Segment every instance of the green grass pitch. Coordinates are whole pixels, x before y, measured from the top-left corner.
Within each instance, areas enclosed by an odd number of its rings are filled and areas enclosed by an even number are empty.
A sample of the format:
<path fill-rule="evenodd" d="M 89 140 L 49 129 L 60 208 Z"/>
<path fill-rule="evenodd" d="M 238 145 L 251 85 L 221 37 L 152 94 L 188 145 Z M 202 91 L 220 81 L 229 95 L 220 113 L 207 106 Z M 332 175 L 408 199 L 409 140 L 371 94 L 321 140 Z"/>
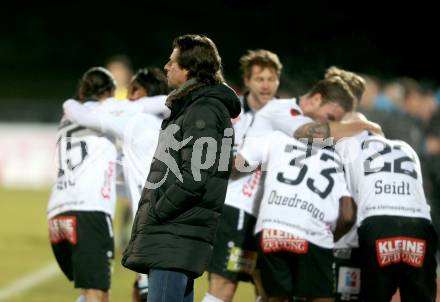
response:
<path fill-rule="evenodd" d="M 9 190 L 0 188 L 0 292 L 17 280 L 50 264 L 54 260 L 48 239 L 46 217 L 46 208 L 49 195 L 49 190 Z M 74 289 L 72 284 L 59 271 L 56 275 L 42 283 L 6 301 L 15 302 L 23 301 L 30 302 L 74 302 L 78 296 L 78 291 Z M 114 271 L 112 280 L 111 301 L 131 301 L 131 290 L 135 275 L 134 273 L 122 267 L 120 263 L 120 250 L 118 250 L 114 264 Z M 236 294 L 235 301 L 254 301 L 253 287 L 249 284 L 241 283 Z M 195 285 L 195 301 L 200 301 L 207 289 L 207 275 L 198 278 Z M 115 225 L 115 234 L 118 235 L 119 225 L 119 216 L 117 211 Z"/>

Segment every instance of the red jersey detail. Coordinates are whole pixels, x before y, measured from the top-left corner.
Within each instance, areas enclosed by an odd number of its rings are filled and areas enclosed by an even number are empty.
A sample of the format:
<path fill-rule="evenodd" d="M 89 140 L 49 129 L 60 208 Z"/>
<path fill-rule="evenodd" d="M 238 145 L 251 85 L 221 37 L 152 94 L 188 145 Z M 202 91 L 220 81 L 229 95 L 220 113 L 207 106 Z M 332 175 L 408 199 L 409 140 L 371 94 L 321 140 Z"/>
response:
<path fill-rule="evenodd" d="M 101 196 L 105 199 L 106 199 L 110 200 L 111 194 L 112 183 L 112 179 L 114 171 L 114 163 L 111 161 L 109 161 L 107 171 L 105 171 L 105 178 L 103 186 L 101 189 Z"/>
<path fill-rule="evenodd" d="M 299 110 L 294 109 L 290 109 L 290 114 L 294 117 L 302 114 L 300 113 L 302 112 L 297 111 Z"/>

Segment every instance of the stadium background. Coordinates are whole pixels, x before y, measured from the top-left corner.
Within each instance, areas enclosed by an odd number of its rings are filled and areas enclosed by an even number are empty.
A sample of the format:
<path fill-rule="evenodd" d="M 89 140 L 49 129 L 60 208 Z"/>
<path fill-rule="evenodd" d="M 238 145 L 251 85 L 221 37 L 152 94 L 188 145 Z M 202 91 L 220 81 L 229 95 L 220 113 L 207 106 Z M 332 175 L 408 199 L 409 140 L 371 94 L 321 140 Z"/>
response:
<path fill-rule="evenodd" d="M 440 87 L 438 11 L 429 4 L 421 2 L 406 4 L 399 2 L 386 4 L 366 1 L 345 3 L 333 2 L 287 3 L 283 1 L 166 1 L 137 3 L 59 2 L 53 3 L 16 1 L 12 3 L 2 3 L 0 9 L 0 270 L 0 301 L 74 301 L 76 293 L 52 264 L 53 259 L 47 238 L 45 210 L 49 192 L 49 184 L 54 174 L 52 153 L 55 141 L 54 125 L 61 118 L 61 102 L 74 94 L 79 77 L 89 67 L 103 64 L 111 55 L 124 54 L 131 58 L 134 69 L 148 65 L 164 66 L 168 58 L 173 38 L 184 33 L 199 33 L 209 35 L 217 45 L 223 60 L 226 78 L 238 90 L 242 89 L 238 60 L 247 49 L 264 48 L 276 52 L 284 65 L 280 89 L 283 94 L 294 96 L 303 93 L 315 81 L 320 78 L 327 67 L 333 65 L 376 77 L 382 81 L 409 76 L 433 93 Z M 133 277 L 131 273 L 121 268 L 118 257 L 115 262 L 113 301 L 127 301 Z M 236 301 L 250 301 L 251 290 L 250 286 L 242 286 Z M 206 277 L 199 280 L 198 299 L 206 287 Z M 432 187 L 439 187 L 438 178 L 432 177 Z"/>

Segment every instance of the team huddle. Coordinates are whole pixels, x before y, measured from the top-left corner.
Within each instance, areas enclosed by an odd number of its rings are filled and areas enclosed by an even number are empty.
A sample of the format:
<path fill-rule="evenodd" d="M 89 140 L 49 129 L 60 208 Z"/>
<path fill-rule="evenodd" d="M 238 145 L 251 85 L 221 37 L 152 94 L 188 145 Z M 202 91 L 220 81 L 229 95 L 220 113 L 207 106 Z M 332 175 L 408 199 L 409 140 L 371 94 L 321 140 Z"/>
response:
<path fill-rule="evenodd" d="M 193 301 L 193 280 L 208 271 L 209 289 L 201 302 L 232 301 L 239 281 L 254 283 L 257 301 L 390 301 L 398 288 L 402 301 L 436 301 L 436 253 L 437 237 L 431 223 L 430 208 L 424 195 L 420 163 L 416 153 L 406 142 L 385 139 L 379 125 L 366 120 L 356 109 L 365 89 L 365 80 L 355 73 L 333 67 L 302 96 L 286 99 L 276 98 L 282 67 L 278 55 L 266 50 L 248 51 L 240 60 L 246 92 L 238 98 L 222 80 L 220 64 L 215 63 L 211 69 L 191 58 L 206 48 L 213 54 L 208 62 L 220 62 L 215 45 L 207 37 L 188 35 L 175 39 L 170 60 L 165 67 L 167 78 L 157 69 L 140 70 L 132 79 L 126 101 L 114 100 L 115 81 L 105 68 L 97 67 L 87 70 L 80 82 L 77 100 L 66 100 L 57 143 L 58 175 L 48 206 L 49 235 L 54 254 L 62 271 L 82 292 L 77 301 L 108 301 L 111 281 L 111 262 L 114 257 L 113 221 L 116 196 L 116 170 L 122 170 L 126 194 L 131 202 L 134 220 L 130 242 L 124 252 L 122 265 L 137 272 L 132 301 Z M 173 89 L 169 95 L 165 82 Z"/>

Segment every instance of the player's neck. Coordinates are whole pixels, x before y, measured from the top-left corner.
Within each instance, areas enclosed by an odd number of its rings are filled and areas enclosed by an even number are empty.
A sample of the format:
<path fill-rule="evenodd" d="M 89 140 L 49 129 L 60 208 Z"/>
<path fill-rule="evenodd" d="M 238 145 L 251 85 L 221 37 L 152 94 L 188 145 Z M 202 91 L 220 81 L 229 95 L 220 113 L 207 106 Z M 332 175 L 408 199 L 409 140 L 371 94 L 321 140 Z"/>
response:
<path fill-rule="evenodd" d="M 263 103 L 262 105 L 251 93 L 248 93 L 245 98 L 245 100 L 252 111 L 257 111 L 263 107 Z"/>

